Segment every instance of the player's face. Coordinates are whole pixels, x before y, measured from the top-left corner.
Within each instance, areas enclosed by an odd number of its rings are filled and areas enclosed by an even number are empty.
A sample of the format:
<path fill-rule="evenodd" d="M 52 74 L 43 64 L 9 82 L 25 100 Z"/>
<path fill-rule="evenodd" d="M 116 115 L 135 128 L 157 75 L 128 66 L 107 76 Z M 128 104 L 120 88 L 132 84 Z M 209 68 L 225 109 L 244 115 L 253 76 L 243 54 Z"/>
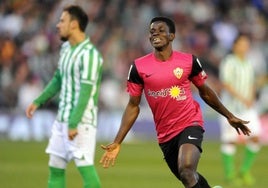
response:
<path fill-rule="evenodd" d="M 149 39 L 151 44 L 154 48 L 158 50 L 162 50 L 170 44 L 171 39 L 168 26 L 167 25 L 165 22 L 157 21 L 159 22 L 155 22 L 150 25 L 150 32 Z"/>
<path fill-rule="evenodd" d="M 67 14 L 69 13 L 64 11 L 61 15 L 59 23 L 58 22 L 57 27 L 59 34 L 59 35 L 62 41 L 67 41 L 70 35 L 71 22 L 71 18 L 69 14 Z"/>
<path fill-rule="evenodd" d="M 243 36 L 241 36 L 234 46 L 234 51 L 239 54 L 245 56 L 248 52 L 250 48 L 250 41 L 247 37 Z"/>

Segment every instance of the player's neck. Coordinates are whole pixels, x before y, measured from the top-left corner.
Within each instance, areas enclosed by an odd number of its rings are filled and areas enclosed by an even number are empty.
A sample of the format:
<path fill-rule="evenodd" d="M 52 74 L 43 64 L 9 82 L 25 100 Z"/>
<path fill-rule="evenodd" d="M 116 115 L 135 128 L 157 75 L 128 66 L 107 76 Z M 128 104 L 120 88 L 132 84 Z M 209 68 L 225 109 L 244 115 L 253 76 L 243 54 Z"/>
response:
<path fill-rule="evenodd" d="M 165 61 L 167 61 L 172 55 L 173 50 L 170 48 L 167 49 L 162 51 L 156 50 L 155 50 L 154 54 L 157 59 L 164 62 Z"/>
<path fill-rule="evenodd" d="M 239 53 L 241 54 L 237 53 L 236 55 L 238 58 L 239 59 L 242 61 L 244 61 L 246 59 L 246 55 L 244 54 L 243 54 Z"/>
<path fill-rule="evenodd" d="M 69 43 L 70 41 L 71 46 L 75 46 L 82 42 L 86 39 L 86 37 L 85 33 L 80 32 L 76 34 L 73 34 L 69 39 Z"/>

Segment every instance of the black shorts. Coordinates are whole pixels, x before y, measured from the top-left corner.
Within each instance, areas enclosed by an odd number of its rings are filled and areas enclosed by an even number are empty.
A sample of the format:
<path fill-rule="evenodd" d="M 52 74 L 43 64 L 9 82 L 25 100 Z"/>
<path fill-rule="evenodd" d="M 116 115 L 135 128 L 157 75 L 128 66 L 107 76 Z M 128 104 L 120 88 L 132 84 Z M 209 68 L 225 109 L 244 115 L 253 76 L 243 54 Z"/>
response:
<path fill-rule="evenodd" d="M 180 179 L 179 177 L 178 170 L 178 154 L 180 146 L 183 144 L 189 143 L 194 145 L 198 148 L 201 153 L 202 151 L 202 147 L 201 147 L 203 139 L 203 135 L 204 131 L 202 127 L 200 126 L 191 126 L 189 127 L 188 127 L 179 134 L 173 138 L 171 140 L 164 143 L 160 143 L 159 145 L 163 153 L 165 161 L 166 161 L 170 169 L 177 178 Z"/>

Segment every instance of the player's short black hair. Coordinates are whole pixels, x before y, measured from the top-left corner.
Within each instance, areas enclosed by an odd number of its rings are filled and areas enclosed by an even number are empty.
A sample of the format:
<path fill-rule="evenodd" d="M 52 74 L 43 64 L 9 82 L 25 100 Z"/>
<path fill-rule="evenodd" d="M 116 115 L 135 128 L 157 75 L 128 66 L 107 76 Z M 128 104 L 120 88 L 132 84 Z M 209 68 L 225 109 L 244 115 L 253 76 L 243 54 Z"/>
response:
<path fill-rule="evenodd" d="M 155 17 L 151 20 L 150 24 L 151 24 L 158 21 L 165 22 L 169 28 L 169 32 L 171 33 L 175 33 L 175 24 L 173 20 L 169 18 L 161 16 L 157 17 Z"/>
<path fill-rule="evenodd" d="M 78 21 L 80 30 L 84 32 L 87 26 L 88 22 L 88 17 L 87 15 L 81 7 L 77 5 L 68 5 L 70 6 L 66 6 L 63 10 L 63 11 L 67 11 L 70 15 L 72 20 L 73 19 Z"/>

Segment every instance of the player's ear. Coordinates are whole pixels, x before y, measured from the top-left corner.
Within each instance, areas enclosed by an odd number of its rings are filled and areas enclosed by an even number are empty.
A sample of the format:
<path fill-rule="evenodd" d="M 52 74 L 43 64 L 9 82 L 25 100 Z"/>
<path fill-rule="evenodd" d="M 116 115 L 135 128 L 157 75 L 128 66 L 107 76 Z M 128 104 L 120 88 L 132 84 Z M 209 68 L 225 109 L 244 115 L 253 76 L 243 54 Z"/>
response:
<path fill-rule="evenodd" d="M 172 41 L 173 41 L 175 37 L 175 33 L 170 33 L 169 36 L 169 40 Z"/>
<path fill-rule="evenodd" d="M 71 28 L 76 28 L 74 29 L 79 28 L 79 25 L 77 20 L 72 20 L 71 23 Z"/>

